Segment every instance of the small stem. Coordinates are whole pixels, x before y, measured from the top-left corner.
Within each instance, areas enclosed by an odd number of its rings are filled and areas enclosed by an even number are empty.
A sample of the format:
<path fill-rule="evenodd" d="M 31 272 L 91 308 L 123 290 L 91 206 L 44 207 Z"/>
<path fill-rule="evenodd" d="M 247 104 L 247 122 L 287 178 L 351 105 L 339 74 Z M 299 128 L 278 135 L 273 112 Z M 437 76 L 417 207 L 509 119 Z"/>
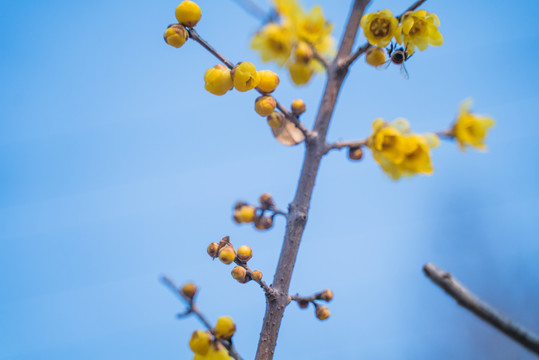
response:
<path fill-rule="evenodd" d="M 423 268 L 424 274 L 449 295 L 455 299 L 459 305 L 469 310 L 474 314 L 499 330 L 514 340 L 534 353 L 539 355 L 539 337 L 526 329 L 515 323 L 509 318 L 480 299 L 472 293 L 450 274 L 431 263 L 427 263 Z"/>
<path fill-rule="evenodd" d="M 271 12 L 268 13 L 260 7 L 253 1 L 249 0 L 232 0 L 239 6 L 244 9 L 247 13 L 260 20 L 264 22 L 270 22 L 274 20 L 274 16 Z"/>
<path fill-rule="evenodd" d="M 355 148 L 365 146 L 367 145 L 368 139 L 364 139 L 364 140 L 341 141 L 337 141 L 336 143 L 332 144 L 327 144 L 326 146 L 328 151 L 335 149 L 350 148 Z"/>
<path fill-rule="evenodd" d="M 295 115 L 290 112 L 281 104 L 276 100 L 276 106 L 278 110 L 282 112 L 285 117 L 290 121 L 302 132 L 306 139 L 307 139 L 312 135 L 306 127 L 299 120 Z"/>
<path fill-rule="evenodd" d="M 266 284 L 262 279 L 258 280 L 253 276 L 253 272 L 247 264 L 247 263 L 242 262 L 235 258 L 234 262 L 238 265 L 242 267 L 246 270 L 248 275 L 250 278 L 261 286 L 267 295 L 271 295 L 273 294 L 275 290 L 271 287 Z"/>

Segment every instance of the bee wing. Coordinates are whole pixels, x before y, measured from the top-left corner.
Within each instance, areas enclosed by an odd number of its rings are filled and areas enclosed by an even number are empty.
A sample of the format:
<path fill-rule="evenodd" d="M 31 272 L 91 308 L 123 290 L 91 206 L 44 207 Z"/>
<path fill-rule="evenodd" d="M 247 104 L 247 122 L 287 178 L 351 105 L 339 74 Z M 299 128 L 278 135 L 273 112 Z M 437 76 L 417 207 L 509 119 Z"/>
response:
<path fill-rule="evenodd" d="M 376 67 L 377 70 L 384 70 L 388 68 L 391 63 L 391 61 L 389 58 L 385 63 L 381 65 Z"/>
<path fill-rule="evenodd" d="M 406 80 L 410 79 L 409 78 L 409 75 L 407 70 L 406 69 L 406 68 L 403 63 L 400 67 L 400 73 L 402 77 Z"/>

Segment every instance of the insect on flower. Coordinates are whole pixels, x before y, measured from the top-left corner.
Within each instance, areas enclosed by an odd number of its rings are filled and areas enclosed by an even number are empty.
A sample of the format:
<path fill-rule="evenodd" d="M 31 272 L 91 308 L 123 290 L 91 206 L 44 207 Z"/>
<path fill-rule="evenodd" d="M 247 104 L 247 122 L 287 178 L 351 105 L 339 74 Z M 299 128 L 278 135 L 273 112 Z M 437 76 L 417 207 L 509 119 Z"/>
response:
<path fill-rule="evenodd" d="M 409 79 L 409 75 L 406 69 L 404 64 L 411 56 L 405 51 L 404 47 L 399 47 L 392 43 L 390 47 L 387 51 L 389 58 L 384 65 L 380 68 L 387 69 L 391 63 L 400 66 L 400 73 L 403 78 L 407 80 Z"/>

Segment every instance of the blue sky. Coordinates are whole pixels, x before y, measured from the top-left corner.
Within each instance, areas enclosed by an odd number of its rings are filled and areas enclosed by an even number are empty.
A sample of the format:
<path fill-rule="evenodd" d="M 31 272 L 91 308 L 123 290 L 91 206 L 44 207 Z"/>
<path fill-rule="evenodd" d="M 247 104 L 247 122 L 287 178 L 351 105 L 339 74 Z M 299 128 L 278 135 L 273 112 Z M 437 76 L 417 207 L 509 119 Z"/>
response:
<path fill-rule="evenodd" d="M 285 222 L 280 218 L 272 230 L 262 233 L 231 222 L 231 208 L 236 200 L 255 201 L 262 192 L 270 192 L 282 208 L 293 198 L 304 146 L 288 148 L 274 141 L 264 120 L 252 111 L 255 94 L 233 92 L 218 98 L 203 90 L 203 73 L 218 62 L 193 42 L 177 50 L 163 44 L 162 32 L 173 21 L 176 1 L 0 1 L 0 326 L 0 359 L 188 359 L 187 339 L 200 325 L 193 319 L 178 321 L 173 316 L 184 308 L 157 280 L 164 273 L 180 283 L 194 280 L 200 287 L 199 305 L 213 321 L 220 315 L 232 315 L 237 322 L 236 344 L 244 358 L 253 358 L 264 311 L 264 295 L 255 284 L 238 285 L 229 275 L 230 268 L 206 257 L 206 245 L 228 234 L 235 245 L 249 244 L 255 253 L 251 264 L 271 280 L 282 242 Z M 539 213 L 539 164 L 535 141 L 539 133 L 537 45 L 539 5 L 529 1 L 431 1 L 423 7 L 439 15 L 445 44 L 417 54 L 406 64 L 411 78 L 403 81 L 396 68 L 374 71 L 361 58 L 347 77 L 329 133 L 329 140 L 364 138 L 375 118 L 407 118 L 418 133 L 442 129 L 452 122 L 462 99 L 474 97 L 474 111 L 494 116 L 497 122 L 488 138 L 488 153 L 462 152 L 451 142 L 433 150 L 434 175 L 391 182 L 368 155 L 360 164 L 347 161 L 343 150 L 324 158 L 314 194 L 311 211 L 290 290 L 306 295 L 328 287 L 335 291 L 329 321 L 317 322 L 311 310 L 301 311 L 291 304 L 285 315 L 276 353 L 276 359 L 408 359 L 533 359 L 530 354 L 461 308 L 421 274 L 421 266 L 430 260 L 455 275 L 474 292 L 519 322 L 539 333 L 539 234 L 536 223 Z M 286 104 L 299 97 L 307 101 L 306 124 L 311 125 L 324 83 L 323 75 L 302 89 L 291 85 L 285 72 L 270 64 L 263 64 L 247 44 L 260 23 L 231 1 L 198 1 L 204 14 L 197 31 L 234 62 L 246 60 L 280 73 L 282 81 L 274 96 Z M 304 1 L 306 6 L 320 3 L 339 37 L 349 8 L 348 1 Z M 370 11 L 388 8 L 398 13 L 410 4 L 404 1 L 382 0 L 371 3 Z"/>

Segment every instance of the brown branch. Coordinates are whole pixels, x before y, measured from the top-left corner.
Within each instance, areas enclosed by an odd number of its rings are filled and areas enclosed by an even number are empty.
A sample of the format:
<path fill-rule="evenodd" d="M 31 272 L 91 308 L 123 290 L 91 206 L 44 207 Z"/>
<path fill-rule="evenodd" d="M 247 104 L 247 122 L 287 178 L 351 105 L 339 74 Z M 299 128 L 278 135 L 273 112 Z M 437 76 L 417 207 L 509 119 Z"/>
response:
<path fill-rule="evenodd" d="M 351 148 L 355 148 L 365 146 L 367 145 L 367 139 L 363 139 L 365 140 L 360 140 L 342 141 L 338 141 L 335 143 L 331 144 L 327 144 L 327 150 L 325 151 L 329 151 L 334 149 Z"/>
<path fill-rule="evenodd" d="M 340 46 L 337 57 L 328 70 L 328 79 L 311 136 L 306 138 L 306 152 L 295 197 L 289 207 L 286 230 L 282 248 L 273 283 L 274 292 L 271 296 L 267 295 L 266 309 L 255 360 L 268 360 L 272 359 L 282 318 L 285 308 L 289 302 L 288 291 L 303 232 L 306 224 L 314 184 L 321 160 L 326 151 L 326 136 L 339 92 L 347 72 L 336 65 L 350 54 L 363 12 L 369 0 L 355 0 L 348 21 Z"/>
<path fill-rule="evenodd" d="M 539 337 L 521 326 L 516 324 L 509 318 L 478 298 L 472 293 L 450 274 L 428 262 L 423 268 L 425 275 L 433 281 L 437 285 L 442 288 L 445 292 L 456 300 L 458 304 L 464 307 L 520 344 L 539 356 Z"/>
<path fill-rule="evenodd" d="M 275 291 L 271 287 L 266 284 L 264 280 L 261 279 L 259 280 L 254 277 L 253 272 L 247 264 L 247 263 L 241 261 L 236 258 L 234 261 L 237 265 L 242 267 L 247 271 L 247 275 L 254 281 L 259 284 L 261 288 L 265 291 L 265 293 L 270 295 Z"/>
<path fill-rule="evenodd" d="M 344 63 L 343 66 L 347 68 L 360 56 L 368 50 L 368 49 L 373 46 L 367 42 L 356 50 L 356 52 L 347 58 Z M 402 18 L 402 17 L 406 12 L 415 10 L 425 2 L 427 1 L 425 0 L 419 0 L 414 3 L 400 15 L 396 17 L 399 21 L 399 23 Z"/>
<path fill-rule="evenodd" d="M 161 282 L 178 297 L 184 301 L 188 304 L 188 309 L 183 313 L 178 314 L 178 318 L 184 317 L 188 315 L 193 314 L 202 322 L 207 329 L 211 332 L 213 331 L 211 324 L 199 310 L 196 306 L 193 299 L 186 296 L 182 293 L 180 288 L 169 278 L 166 276 L 161 276 Z M 233 341 L 219 340 L 227 349 L 230 356 L 237 360 L 242 360 L 241 356 L 237 352 L 232 343 Z"/>

